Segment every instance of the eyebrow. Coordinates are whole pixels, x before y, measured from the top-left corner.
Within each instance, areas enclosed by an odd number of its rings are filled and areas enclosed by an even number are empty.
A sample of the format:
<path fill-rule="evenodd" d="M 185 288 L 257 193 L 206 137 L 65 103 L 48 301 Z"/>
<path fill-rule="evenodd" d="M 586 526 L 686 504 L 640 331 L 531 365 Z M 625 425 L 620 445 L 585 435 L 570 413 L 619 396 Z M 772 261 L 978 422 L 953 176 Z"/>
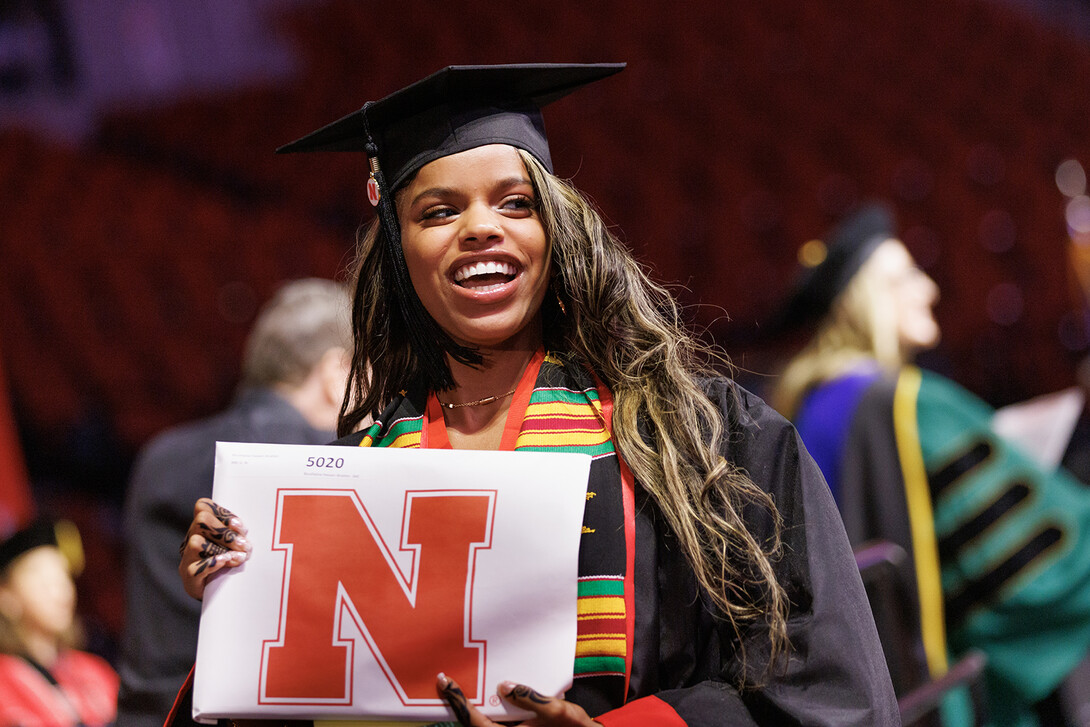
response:
<path fill-rule="evenodd" d="M 454 188 L 446 187 L 432 187 L 421 191 L 410 202 L 410 206 L 414 205 L 421 199 L 425 197 L 432 196 L 440 198 L 457 193 Z M 508 189 L 515 186 L 524 185 L 532 186 L 532 182 L 529 178 L 518 176 L 514 176 L 499 180 L 493 185 L 493 189 Z"/>

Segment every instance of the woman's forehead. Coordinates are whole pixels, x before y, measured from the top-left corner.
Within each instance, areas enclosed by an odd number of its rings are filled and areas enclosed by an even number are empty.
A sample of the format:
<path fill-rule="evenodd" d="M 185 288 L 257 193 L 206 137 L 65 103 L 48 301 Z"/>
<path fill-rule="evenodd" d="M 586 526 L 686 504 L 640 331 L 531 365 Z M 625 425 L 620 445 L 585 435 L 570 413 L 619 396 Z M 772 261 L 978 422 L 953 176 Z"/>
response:
<path fill-rule="evenodd" d="M 900 269 L 914 265 L 913 258 L 902 242 L 897 238 L 889 237 L 877 246 L 872 254 L 867 266 L 868 269 L 883 272 L 896 271 Z"/>
<path fill-rule="evenodd" d="M 530 182 L 530 176 L 518 152 L 514 147 L 499 144 L 479 147 L 437 159 L 421 168 L 398 195 L 399 209 L 412 205 L 423 196 L 443 196 L 454 193 L 486 192 Z"/>
<path fill-rule="evenodd" d="M 471 179 L 492 177 L 498 173 L 504 176 L 515 175 L 528 178 L 524 164 L 516 149 L 507 144 L 490 144 L 463 151 L 434 160 L 423 166 L 417 173 L 410 185 L 420 186 L 421 182 L 430 183 L 438 179 L 463 178 Z"/>
<path fill-rule="evenodd" d="M 60 571 L 68 572 L 67 562 L 61 552 L 57 547 L 49 545 L 43 545 L 31 549 L 20 555 L 9 564 L 5 575 L 10 577 L 19 574 L 39 575 L 51 566 L 56 566 Z"/>

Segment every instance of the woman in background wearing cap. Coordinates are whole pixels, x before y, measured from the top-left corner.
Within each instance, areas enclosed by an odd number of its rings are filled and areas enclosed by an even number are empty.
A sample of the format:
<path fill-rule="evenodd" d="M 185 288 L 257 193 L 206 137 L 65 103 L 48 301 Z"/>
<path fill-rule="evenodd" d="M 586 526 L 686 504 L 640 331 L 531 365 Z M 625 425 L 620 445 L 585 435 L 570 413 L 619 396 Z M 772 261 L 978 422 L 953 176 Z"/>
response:
<path fill-rule="evenodd" d="M 895 701 L 859 576 L 828 490 L 788 425 L 759 400 L 707 366 L 714 357 L 682 329 L 674 300 L 651 281 L 579 192 L 553 174 L 539 106 L 620 69 L 617 65 L 533 65 L 448 68 L 290 145 L 285 151 L 364 150 L 372 161 L 369 197 L 379 205 L 378 219 L 360 234 L 354 309 L 354 376 L 340 422 L 343 445 L 475 449 L 559 449 L 593 454 L 579 565 L 581 582 L 617 582 L 615 621 L 581 620 L 574 684 L 563 698 L 504 683 L 499 696 L 538 714 L 533 725 L 899 725 Z M 208 575 L 246 560 L 239 520 L 204 500 L 198 504 L 179 570 L 191 594 L 200 598 Z M 440 675 L 437 686 L 463 725 L 491 725 L 451 681 Z M 373 426 L 355 431 L 370 412 L 378 412 Z M 583 628 L 605 626 L 603 635 Z"/>
<path fill-rule="evenodd" d="M 772 403 L 795 423 L 810 453 L 821 467 L 836 500 L 853 546 L 876 540 L 888 540 L 904 548 L 915 583 L 910 591 L 922 634 L 920 675 L 894 675 L 898 688 L 946 672 L 949 653 L 957 657 L 972 647 L 985 653 L 990 715 L 997 725 L 1032 725 L 1050 709 L 1042 725 L 1066 724 L 1055 716 L 1056 700 L 1032 707 L 1055 689 L 1090 648 L 1090 501 L 1081 485 L 1064 471 L 1044 471 L 992 431 L 991 408 L 949 380 L 911 365 L 914 356 L 937 345 L 941 333 L 932 313 L 939 291 L 896 236 L 891 210 L 880 204 L 868 204 L 850 215 L 822 241 L 810 242 L 799 251 L 803 268 L 780 323 L 812 328 L 810 340 L 785 368 Z M 966 716 L 948 712 L 949 725 Z"/>
<path fill-rule="evenodd" d="M 61 551 L 53 523 L 37 521 L 0 544 L 0 727 L 95 727 L 112 723 L 115 718 L 119 677 L 102 658 L 72 648 L 76 597 L 69 558 Z M 70 538 L 78 549 L 78 535 L 72 532 Z"/>

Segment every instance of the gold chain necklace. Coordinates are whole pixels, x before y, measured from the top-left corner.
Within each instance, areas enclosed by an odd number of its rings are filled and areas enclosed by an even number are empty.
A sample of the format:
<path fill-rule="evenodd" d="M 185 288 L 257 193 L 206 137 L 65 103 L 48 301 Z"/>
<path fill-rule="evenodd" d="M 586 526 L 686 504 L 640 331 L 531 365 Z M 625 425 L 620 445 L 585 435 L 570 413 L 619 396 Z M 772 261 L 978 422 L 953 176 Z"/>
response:
<path fill-rule="evenodd" d="M 490 396 L 478 400 L 461 403 L 447 403 L 439 402 L 442 407 L 452 410 L 457 408 L 466 407 L 479 406 L 489 404 L 512 395 L 516 389 L 513 389 L 503 394 Z"/>

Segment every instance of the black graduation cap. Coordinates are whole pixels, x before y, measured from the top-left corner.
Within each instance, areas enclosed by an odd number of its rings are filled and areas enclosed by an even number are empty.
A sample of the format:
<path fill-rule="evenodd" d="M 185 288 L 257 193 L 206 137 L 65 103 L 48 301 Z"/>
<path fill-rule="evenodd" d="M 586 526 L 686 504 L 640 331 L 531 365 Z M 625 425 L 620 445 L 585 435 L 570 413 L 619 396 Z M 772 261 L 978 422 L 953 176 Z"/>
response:
<path fill-rule="evenodd" d="M 773 321 L 769 334 L 789 331 L 814 323 L 826 316 L 837 296 L 844 290 L 863 264 L 883 241 L 896 236 L 894 214 L 888 206 L 880 202 L 869 202 L 859 207 L 842 220 L 822 238 L 804 243 L 799 250 L 799 270 L 785 304 Z"/>
<path fill-rule="evenodd" d="M 368 142 L 372 142 L 388 188 L 396 191 L 417 169 L 436 159 L 487 144 L 504 143 L 529 151 L 552 172 L 552 163 L 540 108 L 586 85 L 623 70 L 625 63 L 607 64 L 533 64 L 449 66 L 356 111 L 276 150 L 280 153 L 320 151 L 368 151 Z"/>
<path fill-rule="evenodd" d="M 534 64 L 449 66 L 377 101 L 368 101 L 362 108 L 276 150 L 280 153 L 323 151 L 350 151 L 367 153 L 372 173 L 367 185 L 370 202 L 377 207 L 381 226 L 390 244 L 385 248 L 395 273 L 394 288 L 412 345 L 432 386 L 442 390 L 454 385 L 443 352 L 464 363 L 480 364 L 480 354 L 451 340 L 428 315 L 410 282 L 401 244 L 400 231 L 392 194 L 417 171 L 431 161 L 484 145 L 502 143 L 528 151 L 551 172 L 552 163 L 540 108 L 586 85 L 623 70 L 625 63 L 605 64 Z"/>
<path fill-rule="evenodd" d="M 75 575 L 81 571 L 83 566 L 83 552 L 78 530 L 71 522 L 63 520 L 54 522 L 43 517 L 32 521 L 0 543 L 0 572 L 21 555 L 37 547 L 50 546 L 59 548 L 68 562 L 70 571 Z"/>

